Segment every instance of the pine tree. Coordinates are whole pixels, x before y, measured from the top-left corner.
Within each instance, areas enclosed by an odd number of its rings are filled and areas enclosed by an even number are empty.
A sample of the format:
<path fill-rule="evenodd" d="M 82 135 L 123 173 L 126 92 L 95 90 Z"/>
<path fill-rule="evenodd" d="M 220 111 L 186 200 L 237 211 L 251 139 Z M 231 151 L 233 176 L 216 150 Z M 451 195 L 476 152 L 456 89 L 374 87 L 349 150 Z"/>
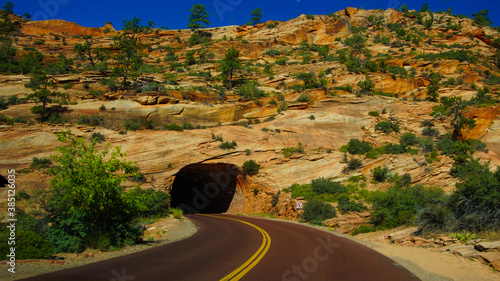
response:
<path fill-rule="evenodd" d="M 253 10 L 250 15 L 251 15 L 251 19 L 252 25 L 256 25 L 256 24 L 261 22 L 261 18 L 263 14 L 261 10 L 261 8 L 257 8 Z"/>
<path fill-rule="evenodd" d="M 50 90 L 57 88 L 57 86 L 53 79 L 43 72 L 39 72 L 34 74 L 29 83 L 24 86 L 30 88 L 34 91 L 28 95 L 27 98 L 36 102 L 38 104 L 31 109 L 32 113 L 40 115 L 40 121 L 43 122 L 47 121 L 53 114 L 58 115 L 63 111 L 61 107 L 55 106 L 48 107 L 58 97 L 63 97 L 65 94 Z"/>
<path fill-rule="evenodd" d="M 209 15 L 204 5 L 198 4 L 196 4 L 188 11 L 192 13 L 190 14 L 188 18 L 188 27 L 192 29 L 192 31 L 198 32 L 199 29 L 208 26 L 210 23 L 209 18 L 208 20 Z"/>
<path fill-rule="evenodd" d="M 121 65 L 117 65 L 113 70 L 113 77 L 120 77 L 122 80 L 121 85 L 123 89 L 129 89 L 132 84 L 130 80 L 135 81 L 140 75 L 140 68 L 144 63 L 143 59 L 145 55 L 143 53 L 144 45 L 142 44 L 138 35 L 147 31 L 147 27 L 140 24 L 141 19 L 135 17 L 129 21 L 127 20 L 123 21 L 123 26 L 122 33 L 118 36 L 114 38 L 114 44 L 119 50 L 117 54 L 113 58 Z"/>
<path fill-rule="evenodd" d="M 220 66 L 221 74 L 223 77 L 224 81 L 229 82 L 229 86 L 232 87 L 232 79 L 234 72 L 241 69 L 242 67 L 241 63 L 238 59 L 239 55 L 239 50 L 238 50 L 233 47 L 231 47 L 226 53 L 224 58 L 221 62 Z"/>

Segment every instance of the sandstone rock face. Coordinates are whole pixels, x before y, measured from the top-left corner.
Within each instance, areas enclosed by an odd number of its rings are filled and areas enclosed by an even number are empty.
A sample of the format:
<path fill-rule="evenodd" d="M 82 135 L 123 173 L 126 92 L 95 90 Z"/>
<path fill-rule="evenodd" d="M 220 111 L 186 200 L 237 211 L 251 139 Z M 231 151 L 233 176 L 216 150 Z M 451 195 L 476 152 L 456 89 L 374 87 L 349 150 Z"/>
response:
<path fill-rule="evenodd" d="M 500 252 L 500 241 L 496 241 L 492 242 L 481 242 L 474 245 L 474 248 L 479 251 L 483 252 Z"/>
<path fill-rule="evenodd" d="M 487 253 L 483 253 L 479 254 L 479 260 L 486 264 L 491 266 L 495 268 L 496 270 L 500 270 L 500 252 L 489 252 Z"/>
<path fill-rule="evenodd" d="M 393 174 L 410 174 L 414 183 L 441 187 L 450 193 L 458 181 L 449 174 L 454 159 L 442 155 L 430 164 L 424 153 L 392 155 L 386 154 L 374 160 L 360 156 L 363 166 L 355 173 L 344 173 L 343 153 L 338 150 L 352 138 L 363 139 L 377 146 L 399 142 L 402 133 L 411 132 L 422 138 L 421 120 L 432 120 L 442 136 L 451 130 L 450 119 L 429 117 L 436 103 L 425 101 L 430 80 L 427 74 L 433 71 L 443 75 L 442 84 L 449 79 L 461 80 L 463 84 L 440 86 L 440 97 L 461 97 L 466 100 L 477 95 L 470 83 L 484 87 L 486 70 L 499 77 L 499 73 L 479 63 L 455 60 L 428 61 L 411 55 L 408 46 L 398 48 L 374 42 L 372 35 L 389 36 L 392 43 L 399 39 L 392 33 L 379 30 L 367 19 L 371 16 L 384 18 L 384 22 L 421 30 L 421 24 L 416 24 L 414 18 L 405 16 L 393 9 L 384 11 L 347 8 L 332 15 L 310 17 L 303 15 L 286 22 L 272 21 L 254 26 L 233 26 L 206 29 L 214 36 L 208 50 L 214 55 L 213 62 L 192 65 L 188 68 L 140 75 L 137 85 L 145 85 L 154 82 L 165 86 L 165 91 L 136 93 L 132 90 L 112 91 L 99 82 L 111 76 L 111 70 L 85 71 L 75 74 L 53 76 L 59 91 L 68 93 L 68 113 L 63 116 L 76 124 L 82 115 L 103 117 L 102 123 L 97 127 L 82 125 L 0 125 L 0 169 L 21 169 L 29 167 L 33 157 L 49 157 L 59 145 L 54 133 L 70 128 L 77 135 L 87 138 L 93 132 L 102 132 L 113 146 L 120 145 L 130 161 L 135 161 L 147 178 L 143 186 L 170 189 L 177 173 L 185 166 L 195 163 L 230 163 L 241 167 L 245 161 L 252 159 L 261 165 L 261 172 L 254 177 L 238 178 L 238 187 L 230 212 L 254 213 L 267 212 L 279 217 L 298 218 L 300 211 L 296 209 L 296 201 L 282 191 L 275 206 L 271 201 L 278 192 L 296 183 L 303 184 L 319 177 L 329 177 L 342 181 L 353 175 L 366 175 L 370 180 L 374 167 L 387 166 Z M 100 28 L 87 28 L 67 21 L 51 20 L 36 22 L 19 23 L 22 32 L 15 46 L 20 50 L 40 39 L 47 42 L 36 47 L 46 56 L 46 62 L 54 62 L 57 52 L 73 58 L 72 46 L 83 41 L 77 35 L 94 35 L 95 45 L 113 51 L 112 36 L 116 31 L 110 23 Z M 437 44 L 470 45 L 472 53 L 479 53 L 486 58 L 495 54 L 489 44 L 499 33 L 491 29 L 474 26 L 471 19 L 458 19 L 443 15 L 443 21 L 430 30 L 422 30 L 432 41 L 413 44 L 417 54 L 436 54 L 444 51 Z M 372 61 L 378 64 L 384 56 L 388 65 L 402 67 L 409 72 L 407 76 L 379 71 L 352 71 L 338 61 L 325 61 L 314 51 L 310 52 L 315 63 L 302 63 L 304 55 L 296 49 L 304 40 L 309 44 L 328 45 L 330 56 L 347 47 L 342 42 L 359 26 L 365 27 L 370 34 L 366 46 L 373 56 Z M 240 50 L 243 63 L 250 62 L 255 69 L 235 75 L 238 83 L 245 79 L 260 82 L 259 89 L 270 95 L 255 101 L 244 101 L 236 89 L 228 89 L 223 97 L 218 97 L 220 82 L 207 77 L 217 77 L 220 72 L 217 63 L 231 46 Z M 158 64 L 163 68 L 169 66 L 164 60 L 168 50 L 173 50 L 183 64 L 186 50 L 201 51 L 200 46 L 187 46 L 190 30 L 156 30 L 150 34 L 142 35 L 141 42 L 147 46 L 147 64 Z M 500 165 L 500 123 L 498 108 L 491 106 L 469 111 L 465 116 L 475 118 L 477 126 L 463 136 L 482 139 L 490 150 L 473 155 Z M 7 98 L 16 95 L 26 97 L 31 91 L 23 85 L 29 82 L 30 77 L 25 75 L 0 75 L 0 97 Z M 402 238 L 397 235 L 389 237 L 392 242 L 423 246 L 454 246 L 458 240 L 443 236 L 431 241 L 408 234 Z M 295 74 L 311 71 L 327 81 L 327 87 L 302 91 L 291 90 L 290 86 L 301 84 Z M 341 215 L 327 223 L 343 232 L 348 232 L 369 220 L 366 214 Z M 31 113 L 32 102 L 11 106 L 0 113 L 11 118 L 21 117 L 35 120 L 36 116 Z M 394 97 L 364 95 L 357 97 L 358 83 L 368 78 L 375 82 L 375 91 L 393 94 Z M 125 136 L 123 124 L 127 119 L 136 122 L 152 121 L 158 130 L 129 131 Z M 379 121 L 396 120 L 400 123 L 401 133 L 384 134 L 373 129 Z M 187 123 L 207 128 L 180 132 L 164 131 L 162 127 L 174 123 L 180 125 Z M 235 141 L 239 144 L 232 150 L 222 150 L 211 134 L 223 136 L 225 141 Z M 21 183 L 36 187 L 44 184 L 37 179 L 42 175 L 33 173 L 20 179 Z M 289 64 L 271 66 L 273 75 L 262 75 L 263 65 L 287 57 Z M 284 158 L 282 150 L 288 147 L 296 147 L 301 142 L 305 151 Z M 368 179 L 366 189 L 371 190 L 387 189 L 390 184 L 372 184 Z M 170 85 L 165 81 L 166 73 L 175 75 L 180 85 Z M 448 20 L 463 27 L 459 32 L 447 30 Z M 368 116 L 369 111 L 382 112 L 384 108 L 388 112 L 377 117 Z M 56 40 L 54 34 L 68 40 L 67 46 Z M 280 55 L 272 56 L 265 53 L 271 49 L 280 51 Z M 311 101 L 299 102 L 304 93 Z M 493 93 L 498 93 L 498 86 L 492 85 Z M 340 87 L 353 86 L 353 92 Z M 66 91 L 64 86 L 69 84 L 74 87 Z M 285 103 L 287 110 L 277 108 Z M 100 105 L 105 105 L 106 110 L 100 111 Z M 466 255 L 461 249 L 457 254 Z M 269 22 L 276 26 L 268 28 Z"/>
<path fill-rule="evenodd" d="M 156 105 L 158 101 L 158 97 L 156 96 L 140 96 L 135 98 L 135 101 L 142 105 Z"/>
<path fill-rule="evenodd" d="M 461 256 L 467 258 L 477 258 L 480 254 L 474 248 L 474 246 L 470 245 L 468 246 L 458 246 L 451 248 L 450 247 L 450 252 L 455 255 Z"/>
<path fill-rule="evenodd" d="M 83 35 L 102 36 L 106 34 L 102 31 L 107 28 L 111 31 L 116 31 L 110 23 L 106 23 L 106 26 L 102 28 L 89 28 L 81 26 L 73 22 L 69 22 L 62 20 L 44 20 L 42 21 L 34 21 L 23 24 L 21 32 L 25 34 L 34 35 L 48 35 L 51 33 L 64 33 L 70 35 Z"/>
<path fill-rule="evenodd" d="M 352 214 L 342 215 L 338 214 L 336 218 L 330 219 L 325 221 L 325 225 L 329 226 L 334 228 L 336 232 L 344 233 L 349 233 L 359 226 L 368 223 L 369 219 L 369 213 L 360 213 L 358 214 Z"/>
<path fill-rule="evenodd" d="M 352 7 L 348 7 L 346 8 L 345 9 L 345 14 L 347 17 L 351 17 L 355 15 L 359 10 L 358 8 Z"/>

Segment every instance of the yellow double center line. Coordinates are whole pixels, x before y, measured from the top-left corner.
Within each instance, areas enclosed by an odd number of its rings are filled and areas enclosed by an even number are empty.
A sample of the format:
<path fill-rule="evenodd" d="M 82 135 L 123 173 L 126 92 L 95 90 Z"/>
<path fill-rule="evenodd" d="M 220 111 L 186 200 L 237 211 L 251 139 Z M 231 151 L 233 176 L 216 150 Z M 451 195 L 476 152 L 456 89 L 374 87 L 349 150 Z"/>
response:
<path fill-rule="evenodd" d="M 269 234 L 259 227 L 246 221 L 230 218 L 204 214 L 204 216 L 207 216 L 232 220 L 244 223 L 258 230 L 262 234 L 263 240 L 261 245 L 255 254 L 238 268 L 220 280 L 220 281 L 239 280 L 254 267 L 255 267 L 260 260 L 264 257 L 270 247 L 271 241 Z"/>

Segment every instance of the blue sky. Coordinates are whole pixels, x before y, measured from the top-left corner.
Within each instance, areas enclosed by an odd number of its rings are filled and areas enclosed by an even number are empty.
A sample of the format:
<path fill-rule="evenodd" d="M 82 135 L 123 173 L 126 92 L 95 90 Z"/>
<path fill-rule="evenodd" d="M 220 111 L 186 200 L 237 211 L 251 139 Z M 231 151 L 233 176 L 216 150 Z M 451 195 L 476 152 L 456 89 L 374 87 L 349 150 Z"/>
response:
<path fill-rule="evenodd" d="M 462 14 L 470 16 L 481 9 L 489 9 L 489 15 L 495 26 L 500 25 L 500 3 L 496 0 L 492 1 L 480 0 L 471 1 L 459 0 L 420 1 L 416 0 L 370 0 L 354 1 L 332 0 L 273 0 L 261 1 L 239 0 L 184 0 L 170 1 L 160 0 L 154 1 L 148 0 L 22 0 L 10 0 L 15 4 L 14 13 L 21 15 L 27 12 L 31 14 L 35 20 L 50 19 L 61 19 L 74 22 L 87 27 L 102 27 L 108 20 L 117 29 L 121 29 L 123 20 L 131 19 L 135 16 L 142 19 L 145 25 L 150 19 L 160 26 L 167 26 L 171 29 L 187 28 L 189 9 L 195 4 L 204 4 L 210 16 L 210 27 L 245 24 L 250 18 L 250 13 L 254 8 L 261 7 L 264 14 L 261 20 L 280 20 L 285 21 L 296 17 L 302 14 L 328 14 L 351 6 L 368 9 L 386 8 L 399 8 L 404 2 L 412 9 L 420 9 L 423 3 L 429 2 L 432 11 L 444 10 L 450 6 L 454 14 Z M 7 0 L 0 0 L 3 6 Z"/>

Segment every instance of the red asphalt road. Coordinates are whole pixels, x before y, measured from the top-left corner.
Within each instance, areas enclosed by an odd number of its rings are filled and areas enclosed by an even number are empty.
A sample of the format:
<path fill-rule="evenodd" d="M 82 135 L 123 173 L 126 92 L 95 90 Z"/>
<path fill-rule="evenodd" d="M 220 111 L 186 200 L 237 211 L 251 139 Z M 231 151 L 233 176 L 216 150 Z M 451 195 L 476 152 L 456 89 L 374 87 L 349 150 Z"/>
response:
<path fill-rule="evenodd" d="M 82 280 L 139 281 L 182 280 L 197 281 L 220 280 L 243 264 L 259 249 L 264 238 L 258 230 L 247 224 L 233 220 L 207 216 L 193 215 L 188 217 L 199 229 L 193 236 L 174 243 L 119 257 L 79 267 L 31 277 L 23 280 L 78 281 Z M 269 234 L 271 241 L 269 250 L 258 264 L 239 280 L 256 281 L 345 280 L 360 280 L 407 281 L 420 280 L 407 270 L 392 260 L 369 248 L 345 238 L 338 237 L 333 234 L 298 224 L 265 219 L 228 215 L 216 215 L 246 221 L 259 227 Z"/>

